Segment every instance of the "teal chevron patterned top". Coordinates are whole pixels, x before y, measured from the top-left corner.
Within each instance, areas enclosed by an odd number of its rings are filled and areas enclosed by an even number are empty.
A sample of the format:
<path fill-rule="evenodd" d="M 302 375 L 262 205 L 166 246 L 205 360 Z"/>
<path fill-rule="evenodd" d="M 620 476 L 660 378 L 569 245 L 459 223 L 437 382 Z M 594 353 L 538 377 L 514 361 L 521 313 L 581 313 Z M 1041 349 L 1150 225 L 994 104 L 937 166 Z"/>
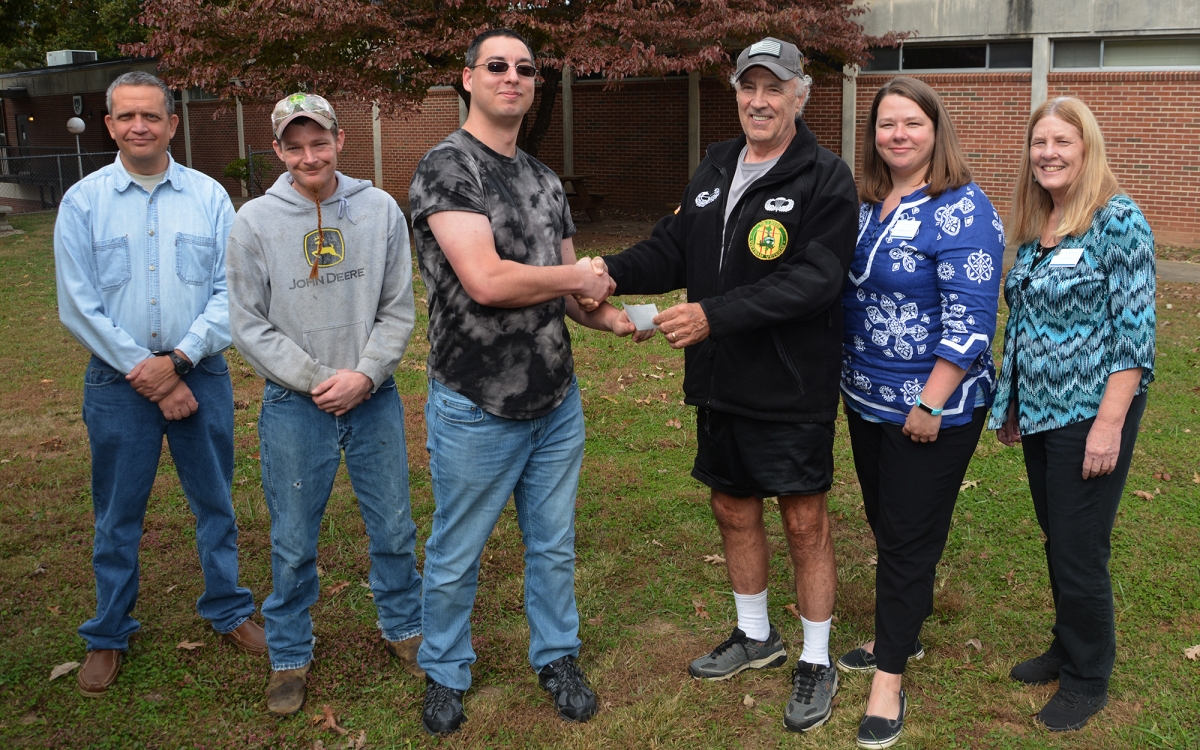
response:
<path fill-rule="evenodd" d="M 1096 416 L 1110 373 L 1140 367 L 1143 371 L 1138 394 L 1144 393 L 1152 380 L 1155 350 L 1155 266 L 1153 234 L 1138 206 L 1127 196 L 1117 195 L 1096 212 L 1090 229 L 1082 235 L 1064 237 L 1053 253 L 1040 257 L 1037 239 L 1019 247 L 1015 264 L 1005 280 L 1004 296 L 1011 311 L 1005 329 L 1003 359 L 989 429 L 999 429 L 1006 419 L 1011 401 L 1017 399 L 1020 432 L 1026 435 L 1059 428 Z"/>

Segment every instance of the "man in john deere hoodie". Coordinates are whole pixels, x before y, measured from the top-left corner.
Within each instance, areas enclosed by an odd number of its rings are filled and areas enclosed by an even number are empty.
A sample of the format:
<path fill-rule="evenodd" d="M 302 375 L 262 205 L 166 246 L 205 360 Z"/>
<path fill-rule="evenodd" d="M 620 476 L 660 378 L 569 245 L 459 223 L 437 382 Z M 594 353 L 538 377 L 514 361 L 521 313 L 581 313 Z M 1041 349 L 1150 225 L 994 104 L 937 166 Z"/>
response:
<path fill-rule="evenodd" d="M 605 261 L 620 294 L 657 294 L 686 286 L 688 301 L 665 310 L 653 320 L 674 348 L 686 348 L 685 401 L 698 407 L 698 451 L 692 475 L 711 488 L 711 505 L 722 537 L 739 623 L 727 640 L 688 667 L 693 677 L 721 681 L 745 669 L 780 666 L 788 660 L 781 635 L 769 622 L 767 610 L 768 545 L 763 522 L 763 497 L 777 497 L 792 561 L 804 640 L 784 718 L 786 728 L 806 732 L 829 720 L 838 675 L 829 659 L 828 642 L 836 588 L 836 571 L 826 505 L 833 474 L 832 448 L 841 356 L 840 293 L 855 249 L 857 200 L 851 171 L 837 156 L 820 146 L 800 117 L 810 89 L 798 48 L 789 43 L 768 37 L 741 52 L 733 78 L 743 137 L 711 146 L 687 188 L 679 211 L 659 222 L 650 238 Z"/>
<path fill-rule="evenodd" d="M 272 672 L 267 691 L 267 710 L 280 716 L 297 712 L 303 705 L 314 640 L 309 607 L 318 599 L 317 544 L 320 524 L 343 453 L 370 540 L 370 581 L 385 646 L 412 675 L 425 676 L 415 660 L 421 637 L 421 579 L 415 567 L 415 525 L 411 517 L 403 411 L 392 375 L 406 348 L 414 325 L 411 260 L 406 223 L 398 205 L 386 192 L 335 171 L 345 136 L 328 101 L 312 94 L 294 94 L 279 102 L 272 113 L 275 152 L 288 168 L 263 197 L 248 202 L 237 215 L 229 242 L 230 314 L 233 340 L 240 354 L 266 379 L 259 428 L 263 488 L 271 519 L 273 592 L 262 606 Z"/>

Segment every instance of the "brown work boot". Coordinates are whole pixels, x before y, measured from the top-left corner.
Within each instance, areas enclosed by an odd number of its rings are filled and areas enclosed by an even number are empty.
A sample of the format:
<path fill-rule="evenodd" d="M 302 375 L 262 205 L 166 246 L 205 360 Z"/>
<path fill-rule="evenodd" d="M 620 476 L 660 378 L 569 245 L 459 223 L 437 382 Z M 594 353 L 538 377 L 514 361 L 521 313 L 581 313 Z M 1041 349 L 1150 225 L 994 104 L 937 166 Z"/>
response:
<path fill-rule="evenodd" d="M 417 660 L 417 653 L 424 637 L 419 634 L 402 641 L 392 641 L 384 640 L 386 650 L 399 661 L 404 670 L 415 677 L 422 678 L 426 676 L 425 670 L 420 667 Z"/>
<path fill-rule="evenodd" d="M 245 653 L 255 656 L 261 656 L 267 654 L 267 646 L 263 627 L 248 619 L 235 629 L 222 636 Z"/>
<path fill-rule="evenodd" d="M 301 668 L 277 671 L 272 671 L 267 689 L 267 707 L 269 712 L 277 716 L 286 716 L 294 714 L 303 707 L 306 696 L 306 676 L 312 663 Z"/>
<path fill-rule="evenodd" d="M 87 652 L 85 660 L 77 675 L 78 688 L 81 694 L 88 697 L 101 697 L 115 681 L 123 658 L 123 652 L 118 650 L 101 649 Z"/>

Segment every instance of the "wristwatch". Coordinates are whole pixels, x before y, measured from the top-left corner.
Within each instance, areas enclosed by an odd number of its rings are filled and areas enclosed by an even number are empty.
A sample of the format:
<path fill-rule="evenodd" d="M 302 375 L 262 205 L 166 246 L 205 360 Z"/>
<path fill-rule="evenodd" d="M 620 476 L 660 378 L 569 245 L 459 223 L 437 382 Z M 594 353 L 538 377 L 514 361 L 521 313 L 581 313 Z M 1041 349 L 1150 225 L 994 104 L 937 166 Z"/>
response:
<path fill-rule="evenodd" d="M 187 375 L 193 367 L 193 364 L 173 351 L 164 352 L 163 356 L 169 357 L 173 364 L 175 372 L 181 377 Z"/>
<path fill-rule="evenodd" d="M 943 412 L 945 408 L 933 408 L 921 401 L 919 394 L 916 400 L 916 405 L 933 416 L 940 416 Z"/>

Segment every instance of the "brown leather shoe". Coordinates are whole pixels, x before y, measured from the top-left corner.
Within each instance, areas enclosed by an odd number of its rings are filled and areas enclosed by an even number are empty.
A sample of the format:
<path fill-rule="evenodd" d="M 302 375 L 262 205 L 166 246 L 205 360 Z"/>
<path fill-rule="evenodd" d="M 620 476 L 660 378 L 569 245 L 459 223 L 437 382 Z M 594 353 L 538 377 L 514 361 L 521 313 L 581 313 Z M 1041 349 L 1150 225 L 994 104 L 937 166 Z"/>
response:
<path fill-rule="evenodd" d="M 277 716 L 286 716 L 294 714 L 301 710 L 305 702 L 306 696 L 306 676 L 312 663 L 301 668 L 271 672 L 266 695 L 268 711 Z"/>
<path fill-rule="evenodd" d="M 223 637 L 244 652 L 254 656 L 259 656 L 267 654 L 267 646 L 263 627 L 248 619 L 232 631 L 223 634 Z"/>
<path fill-rule="evenodd" d="M 424 637 L 419 634 L 402 641 L 392 641 L 384 640 L 386 650 L 401 663 L 402 668 L 411 675 L 423 679 L 427 674 L 419 665 L 417 659 L 417 653 Z"/>
<path fill-rule="evenodd" d="M 80 693 L 87 697 L 102 697 L 110 686 L 114 684 L 122 662 L 123 652 L 118 650 L 101 649 L 87 652 L 85 660 L 77 675 L 77 683 Z"/>

